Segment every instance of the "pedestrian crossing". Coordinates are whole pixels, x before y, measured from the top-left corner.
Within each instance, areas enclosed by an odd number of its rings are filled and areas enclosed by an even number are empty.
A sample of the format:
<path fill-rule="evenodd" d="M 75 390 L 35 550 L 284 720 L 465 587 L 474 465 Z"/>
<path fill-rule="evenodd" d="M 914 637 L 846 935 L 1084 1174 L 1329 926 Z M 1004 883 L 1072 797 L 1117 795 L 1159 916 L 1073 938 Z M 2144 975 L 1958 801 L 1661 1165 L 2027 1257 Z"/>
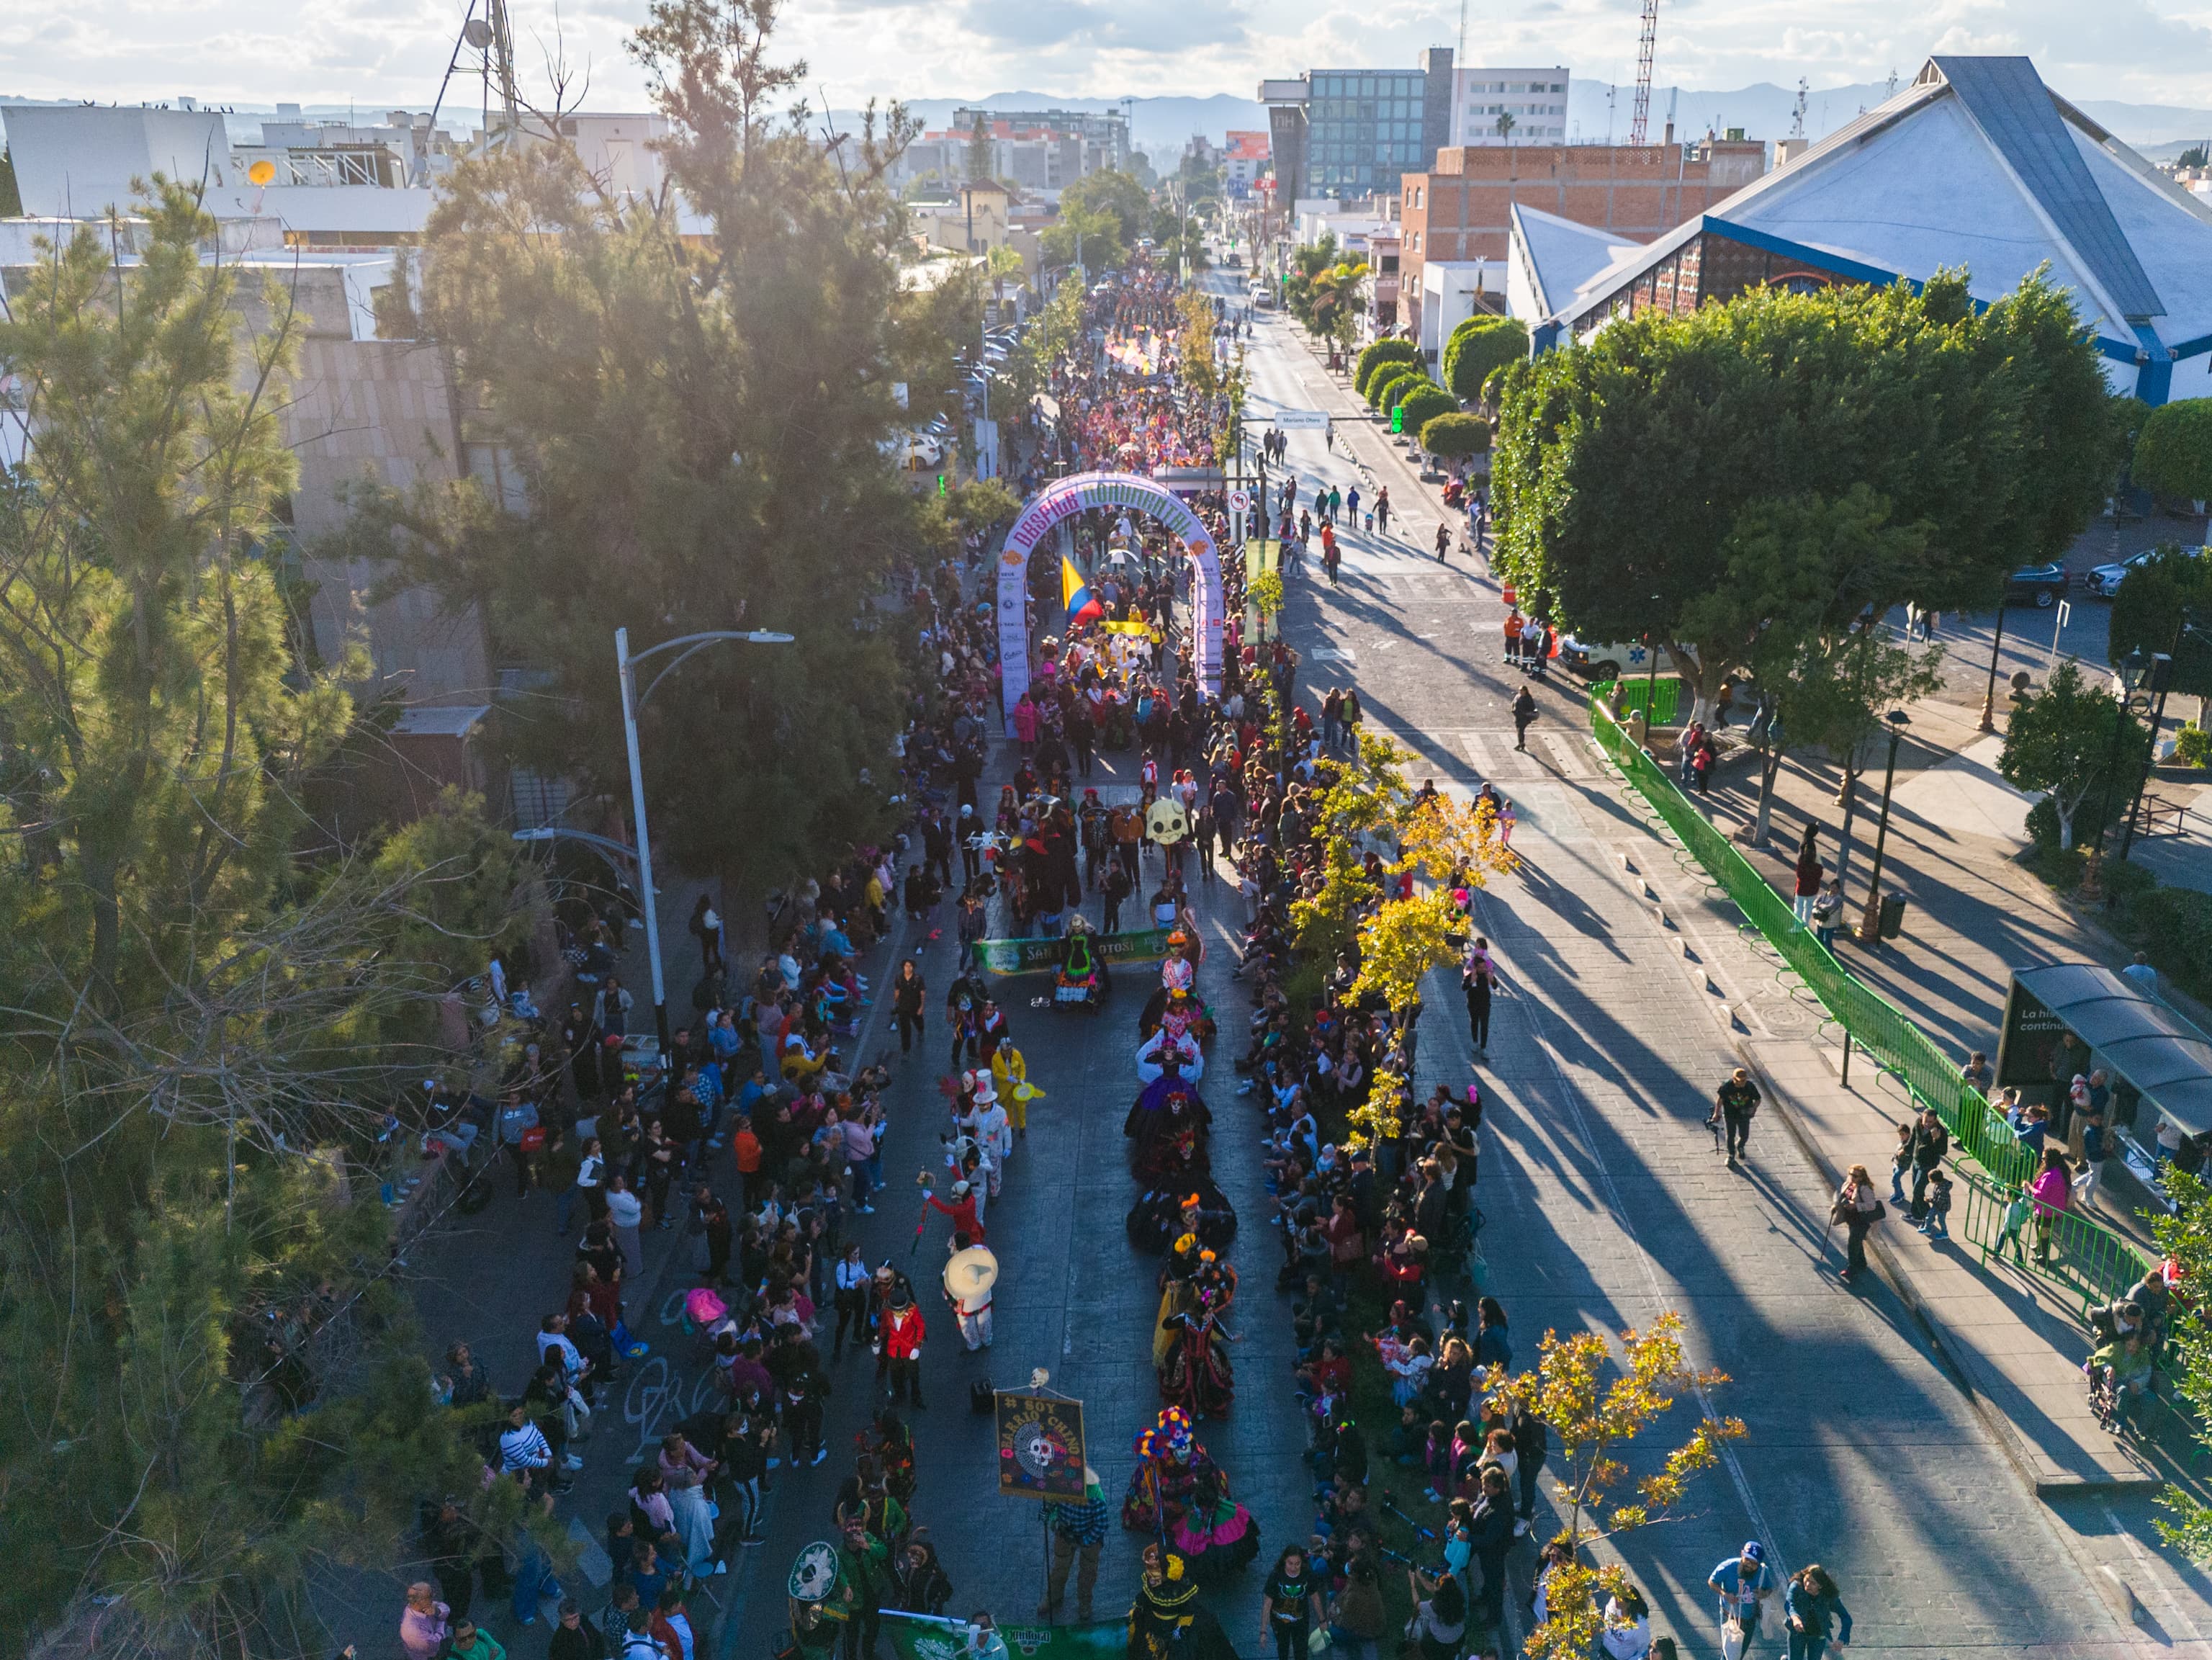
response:
<path fill-rule="evenodd" d="M 1486 780 L 1500 783 L 1564 779 L 1579 781 L 1595 780 L 1603 775 L 1595 752 L 1579 734 L 1530 731 L 1527 751 L 1515 749 L 1510 729 L 1425 728 L 1414 733 L 1381 727 L 1370 720 L 1363 723 L 1361 730 L 1367 737 L 1389 738 L 1419 757 L 1432 757 L 1446 766 L 1463 757 L 1464 766 L 1478 781 Z"/>

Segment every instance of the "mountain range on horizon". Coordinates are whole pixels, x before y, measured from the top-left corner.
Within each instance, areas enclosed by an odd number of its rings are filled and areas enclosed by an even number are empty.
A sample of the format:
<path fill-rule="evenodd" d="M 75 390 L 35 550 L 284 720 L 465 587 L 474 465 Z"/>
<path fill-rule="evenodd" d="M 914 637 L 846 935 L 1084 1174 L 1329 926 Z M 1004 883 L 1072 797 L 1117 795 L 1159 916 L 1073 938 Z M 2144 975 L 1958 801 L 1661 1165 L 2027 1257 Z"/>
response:
<path fill-rule="evenodd" d="M 928 129 L 942 130 L 956 108 L 1102 111 L 1127 105 L 1132 112 L 1132 142 L 1159 164 L 1170 165 L 1194 134 L 1219 144 L 1231 131 L 1267 131 L 1267 108 L 1255 99 L 1229 94 L 1120 98 L 1078 98 L 1012 90 L 973 99 L 918 98 L 905 100 L 907 109 Z M 1671 115 L 1678 137 L 1686 139 L 1741 127 L 1749 137 L 1771 140 L 1792 135 L 1796 92 L 1765 82 L 1729 90 L 1654 87 L 1647 138 L 1657 143 Z M 2212 139 L 2212 111 L 2099 99 L 2077 99 L 2075 105 L 2122 140 L 2158 160 L 2168 160 L 2183 147 Z M 1571 81 L 1567 130 L 1573 143 L 1626 142 L 1633 87 L 1577 79 Z M 1816 141 L 1890 96 L 1889 85 L 1878 82 L 1812 90 L 1807 94 L 1802 133 Z M 231 106 L 227 117 L 234 142 L 258 140 L 260 119 L 276 114 L 274 106 Z M 381 119 L 385 107 L 313 103 L 301 108 L 306 117 Z M 842 129 L 859 124 L 859 109 L 832 109 L 828 119 Z M 0 129 L 7 105 L 67 103 L 0 94 Z M 465 111 L 443 117 L 460 130 L 474 127 Z"/>

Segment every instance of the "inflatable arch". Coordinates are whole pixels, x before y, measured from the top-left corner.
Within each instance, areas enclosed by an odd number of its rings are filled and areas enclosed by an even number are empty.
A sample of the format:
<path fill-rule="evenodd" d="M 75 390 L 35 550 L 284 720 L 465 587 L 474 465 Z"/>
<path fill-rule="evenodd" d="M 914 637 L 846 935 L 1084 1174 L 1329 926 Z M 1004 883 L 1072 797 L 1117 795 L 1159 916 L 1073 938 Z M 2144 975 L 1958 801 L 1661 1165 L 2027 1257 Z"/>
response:
<path fill-rule="evenodd" d="M 1203 699 L 1217 699 L 1220 691 L 1223 618 L 1220 570 L 1213 538 L 1192 509 L 1166 488 L 1144 477 L 1091 471 L 1056 480 L 1033 496 L 1009 532 L 999 562 L 997 604 L 1003 708 L 1010 713 L 1031 684 L 1026 579 L 1031 553 L 1056 526 L 1080 510 L 1099 508 L 1130 508 L 1151 514 L 1182 542 L 1193 565 L 1192 597 L 1194 677 Z"/>

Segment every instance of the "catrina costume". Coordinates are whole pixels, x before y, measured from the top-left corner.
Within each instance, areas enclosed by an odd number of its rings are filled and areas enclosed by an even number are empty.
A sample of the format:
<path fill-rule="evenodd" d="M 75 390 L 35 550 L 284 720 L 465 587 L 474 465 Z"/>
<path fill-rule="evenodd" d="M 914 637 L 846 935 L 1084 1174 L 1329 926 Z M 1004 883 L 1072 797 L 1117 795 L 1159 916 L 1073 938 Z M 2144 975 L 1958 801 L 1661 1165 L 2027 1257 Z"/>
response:
<path fill-rule="evenodd" d="M 1206 1174 L 1208 1168 L 1206 1139 L 1212 1114 L 1196 1091 L 1171 1064 L 1166 1072 L 1144 1086 L 1125 1120 L 1124 1134 L 1132 1143 L 1132 1169 L 1139 1179 L 1152 1187 Z"/>
<path fill-rule="evenodd" d="M 1188 1559 L 1190 1573 L 1202 1582 L 1216 1582 L 1249 1566 L 1260 1551 L 1259 1529 L 1248 1511 L 1228 1496 L 1221 1483 L 1210 1476 L 1201 1479 L 1183 1517 L 1170 1529 L 1169 1537 L 1175 1550 Z"/>
<path fill-rule="evenodd" d="M 1158 1534 L 1180 1519 L 1204 1476 L 1210 1473 L 1226 1493 L 1228 1480 L 1192 1433 L 1189 1415 L 1172 1407 L 1159 1414 L 1155 1427 L 1141 1432 L 1133 1444 L 1139 1461 L 1125 1493 L 1121 1523 L 1127 1531 Z"/>
<path fill-rule="evenodd" d="M 1163 1402 L 1197 1420 L 1225 1416 L 1234 1398 L 1233 1366 L 1225 1347 L 1230 1335 L 1220 1319 L 1233 1295 L 1233 1283 L 1215 1263 L 1212 1251 L 1200 1251 L 1199 1266 L 1189 1276 L 1173 1310 L 1168 1313 L 1164 1301 L 1163 1325 L 1169 1341 L 1163 1354 L 1156 1344 L 1155 1358 Z"/>
<path fill-rule="evenodd" d="M 1187 1184 L 1152 1188 L 1139 1196 L 1126 1217 L 1126 1231 L 1133 1247 L 1146 1255 L 1159 1255 L 1184 1233 L 1191 1233 L 1200 1245 L 1219 1251 L 1224 1250 L 1236 1237 L 1237 1219 L 1225 1195 L 1210 1177 L 1200 1176 Z"/>

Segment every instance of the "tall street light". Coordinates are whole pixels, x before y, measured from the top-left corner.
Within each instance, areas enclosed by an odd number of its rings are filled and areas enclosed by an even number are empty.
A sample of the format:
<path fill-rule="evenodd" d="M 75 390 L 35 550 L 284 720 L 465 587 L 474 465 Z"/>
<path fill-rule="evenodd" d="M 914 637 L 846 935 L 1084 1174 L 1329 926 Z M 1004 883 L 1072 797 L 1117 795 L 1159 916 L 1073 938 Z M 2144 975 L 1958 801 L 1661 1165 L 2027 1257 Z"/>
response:
<path fill-rule="evenodd" d="M 657 1036 L 664 1055 L 670 1045 L 665 979 L 646 801 L 642 781 L 636 714 L 660 683 L 690 655 L 713 643 L 726 641 L 766 645 L 793 643 L 794 635 L 766 630 L 713 630 L 686 635 L 660 643 L 633 655 L 629 651 L 627 628 L 617 628 L 615 641 L 633 806 L 641 901 L 645 920 Z M 661 670 L 640 695 L 635 689 L 635 666 L 660 654 L 682 648 L 679 655 Z"/>
<path fill-rule="evenodd" d="M 2135 835 L 2135 826 L 2152 768 L 2155 764 L 2158 739 L 2181 647 L 2185 638 L 2194 638 L 2201 644 L 2211 637 L 2197 623 L 2192 608 L 2184 607 L 2177 626 L 2171 651 L 2153 655 L 2149 688 L 2157 693 L 2157 702 L 2152 714 L 2149 757 L 2136 787 L 2126 824 L 2119 856 L 2123 864 L 2127 860 Z"/>
<path fill-rule="evenodd" d="M 1985 734 L 1996 731 L 1994 715 L 1994 694 L 2004 627 L 2005 596 L 2001 593 L 1996 613 L 1995 634 L 1984 699 L 1978 722 L 1978 730 Z"/>
<path fill-rule="evenodd" d="M 1904 730 L 1911 723 L 1904 709 L 1893 709 L 1886 718 L 1890 727 L 1885 778 L 1876 839 L 1869 880 L 1869 895 L 1856 936 L 1863 944 L 1875 945 L 1880 938 L 1881 884 L 1895 763 Z"/>

